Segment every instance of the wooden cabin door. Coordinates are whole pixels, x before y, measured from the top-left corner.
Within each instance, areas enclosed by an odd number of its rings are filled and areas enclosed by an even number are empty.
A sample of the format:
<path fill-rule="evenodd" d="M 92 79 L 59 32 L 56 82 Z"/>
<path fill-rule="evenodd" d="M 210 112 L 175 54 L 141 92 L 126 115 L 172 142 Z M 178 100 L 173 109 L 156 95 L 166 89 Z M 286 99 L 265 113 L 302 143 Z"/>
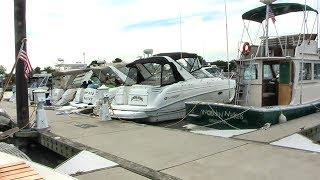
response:
<path fill-rule="evenodd" d="M 292 63 L 288 62 L 281 62 L 280 65 L 279 79 L 278 104 L 281 105 L 287 105 L 291 102 L 292 94 Z"/>

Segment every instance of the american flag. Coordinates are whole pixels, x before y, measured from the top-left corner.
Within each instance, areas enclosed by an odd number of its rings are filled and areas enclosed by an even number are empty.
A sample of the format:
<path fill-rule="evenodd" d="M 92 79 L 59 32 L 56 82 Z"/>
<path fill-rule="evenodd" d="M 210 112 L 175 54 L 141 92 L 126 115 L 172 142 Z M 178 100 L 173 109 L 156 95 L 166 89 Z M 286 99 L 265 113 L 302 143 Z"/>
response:
<path fill-rule="evenodd" d="M 274 14 L 270 6 L 269 11 L 268 15 L 269 13 L 269 18 L 271 18 L 272 22 L 275 23 L 276 21 L 275 15 Z"/>
<path fill-rule="evenodd" d="M 24 75 L 27 80 L 29 76 L 29 74 L 32 70 L 32 67 L 28 58 L 26 51 L 22 50 L 21 51 L 19 55 L 19 59 L 22 60 L 23 64 L 24 62 Z"/>

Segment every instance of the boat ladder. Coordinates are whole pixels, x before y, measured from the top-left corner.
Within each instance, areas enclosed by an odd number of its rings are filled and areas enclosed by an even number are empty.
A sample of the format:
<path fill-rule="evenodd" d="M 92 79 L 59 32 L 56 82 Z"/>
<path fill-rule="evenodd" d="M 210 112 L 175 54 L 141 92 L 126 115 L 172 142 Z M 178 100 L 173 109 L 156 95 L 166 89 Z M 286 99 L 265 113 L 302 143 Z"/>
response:
<path fill-rule="evenodd" d="M 242 56 L 241 59 L 240 59 L 236 74 L 236 83 L 237 81 L 236 85 L 235 100 L 235 105 L 240 105 L 240 104 L 243 100 L 242 101 L 243 91 L 243 87 L 244 87 L 243 83 L 243 79 L 244 75 L 243 77 L 244 69 Z"/>
<path fill-rule="evenodd" d="M 251 84 L 253 71 L 255 70 L 255 57 L 254 59 L 252 55 L 251 58 L 248 69 L 249 69 L 249 79 L 244 82 L 244 74 L 246 67 L 244 64 L 244 61 L 243 56 L 242 56 L 239 62 L 239 66 L 237 69 L 237 80 L 235 96 L 235 105 L 247 105 L 248 103 L 249 98 L 250 94 Z"/>

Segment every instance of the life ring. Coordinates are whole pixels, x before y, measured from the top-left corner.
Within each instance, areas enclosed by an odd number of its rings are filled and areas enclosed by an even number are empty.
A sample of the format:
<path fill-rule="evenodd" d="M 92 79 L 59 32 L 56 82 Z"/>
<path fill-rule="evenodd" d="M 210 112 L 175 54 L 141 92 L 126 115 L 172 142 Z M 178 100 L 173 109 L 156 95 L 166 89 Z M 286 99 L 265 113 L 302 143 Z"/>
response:
<path fill-rule="evenodd" d="M 249 55 L 251 51 L 251 47 L 249 43 L 247 42 L 246 41 L 243 45 L 242 50 L 242 54 L 245 56 Z"/>

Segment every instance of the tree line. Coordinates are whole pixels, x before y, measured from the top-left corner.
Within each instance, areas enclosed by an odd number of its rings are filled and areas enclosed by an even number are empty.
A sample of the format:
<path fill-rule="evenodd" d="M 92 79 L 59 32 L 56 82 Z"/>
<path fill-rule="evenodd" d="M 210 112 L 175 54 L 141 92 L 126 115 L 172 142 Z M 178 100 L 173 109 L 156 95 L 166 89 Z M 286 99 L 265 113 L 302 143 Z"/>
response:
<path fill-rule="evenodd" d="M 33 74 L 40 74 L 42 72 L 51 73 L 55 71 L 55 69 L 49 66 L 46 67 L 42 69 L 39 67 L 34 68 L 32 72 L 30 73 Z M 0 83 L 5 82 L 8 77 L 9 79 L 9 74 L 5 72 L 8 70 L 2 65 L 0 65 Z M 13 74 L 11 79 L 10 83 L 14 84 L 15 82 L 15 74 Z"/>

